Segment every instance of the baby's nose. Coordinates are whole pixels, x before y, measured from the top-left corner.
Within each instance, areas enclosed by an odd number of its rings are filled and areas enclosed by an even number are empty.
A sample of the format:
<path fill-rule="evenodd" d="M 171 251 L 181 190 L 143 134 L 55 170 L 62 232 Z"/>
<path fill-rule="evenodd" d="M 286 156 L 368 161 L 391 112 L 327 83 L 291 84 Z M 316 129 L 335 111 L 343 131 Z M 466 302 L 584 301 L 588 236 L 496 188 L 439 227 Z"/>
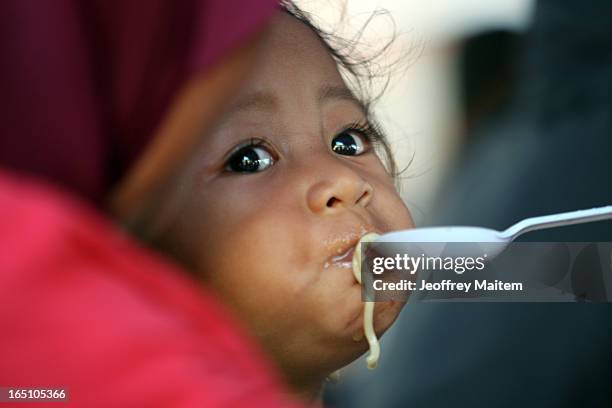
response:
<path fill-rule="evenodd" d="M 374 188 L 356 172 L 348 168 L 325 174 L 322 178 L 314 182 L 309 188 L 307 194 L 307 203 L 310 210 L 316 213 L 334 212 L 357 206 L 365 207 L 372 201 Z"/>

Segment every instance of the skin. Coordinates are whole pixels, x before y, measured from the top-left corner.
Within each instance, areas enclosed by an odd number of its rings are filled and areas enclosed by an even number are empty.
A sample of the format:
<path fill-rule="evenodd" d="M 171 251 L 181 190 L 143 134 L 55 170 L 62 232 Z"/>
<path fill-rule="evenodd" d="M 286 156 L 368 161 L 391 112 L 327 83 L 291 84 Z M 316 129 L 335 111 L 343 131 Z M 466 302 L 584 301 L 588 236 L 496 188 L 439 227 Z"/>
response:
<path fill-rule="evenodd" d="M 212 287 L 250 329 L 280 368 L 297 394 L 307 399 L 316 398 L 327 375 L 355 359 L 369 349 L 362 335 L 363 306 L 360 287 L 353 277 L 349 262 L 334 261 L 334 257 L 354 247 L 360 237 L 370 231 L 382 232 L 413 227 L 410 214 L 395 189 L 394 182 L 373 150 L 364 139 L 365 152 L 359 155 L 343 155 L 331 150 L 332 142 L 348 125 L 365 121 L 363 109 L 346 88 L 334 61 L 317 36 L 301 22 L 280 11 L 250 74 L 215 129 L 206 135 L 197 155 L 167 199 L 166 207 L 158 219 L 160 244 L 197 272 L 207 286 Z M 239 145 L 253 138 L 265 140 L 265 145 L 257 146 L 262 157 L 273 157 L 274 165 L 254 173 L 231 172 L 227 167 L 227 160 Z M 375 317 L 376 332 L 381 335 L 399 315 L 402 304 L 390 302 L 376 304 Z"/>

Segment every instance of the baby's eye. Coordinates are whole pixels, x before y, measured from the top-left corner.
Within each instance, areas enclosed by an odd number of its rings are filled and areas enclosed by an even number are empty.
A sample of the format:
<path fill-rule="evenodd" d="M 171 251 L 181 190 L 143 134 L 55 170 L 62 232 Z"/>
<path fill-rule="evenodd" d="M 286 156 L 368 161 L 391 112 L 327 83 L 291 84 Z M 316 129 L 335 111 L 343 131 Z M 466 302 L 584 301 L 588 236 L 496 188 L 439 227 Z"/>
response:
<path fill-rule="evenodd" d="M 233 154 L 230 157 L 225 168 L 227 171 L 249 173 L 260 172 L 272 166 L 275 161 L 272 155 L 264 145 L 250 145 L 241 148 Z"/>
<path fill-rule="evenodd" d="M 343 155 L 352 156 L 359 155 L 364 153 L 369 142 L 367 137 L 357 130 L 351 129 L 347 129 L 333 138 L 331 142 L 331 148 L 333 152 Z"/>

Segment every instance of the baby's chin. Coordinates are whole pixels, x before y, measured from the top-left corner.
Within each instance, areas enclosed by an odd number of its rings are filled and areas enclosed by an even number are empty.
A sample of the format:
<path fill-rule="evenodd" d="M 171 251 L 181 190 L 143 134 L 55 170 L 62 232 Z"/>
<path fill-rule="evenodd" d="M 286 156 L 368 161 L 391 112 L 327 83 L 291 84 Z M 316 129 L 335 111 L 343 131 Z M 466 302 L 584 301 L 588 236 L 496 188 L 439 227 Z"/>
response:
<path fill-rule="evenodd" d="M 373 320 L 374 318 L 374 328 L 376 333 L 379 338 L 390 328 L 399 315 L 405 303 L 391 300 L 390 301 L 380 302 L 376 302 L 375 306 Z M 353 341 L 365 341 L 364 337 L 363 320 L 363 313 L 362 311 L 360 321 L 360 326 L 353 331 L 352 335 Z"/>
<path fill-rule="evenodd" d="M 315 337 L 310 339 L 311 344 L 301 342 L 299 349 L 292 347 L 288 357 L 293 361 L 287 371 L 289 377 L 298 377 L 305 376 L 311 378 L 323 378 L 348 365 L 369 352 L 369 345 L 363 333 L 364 305 L 359 296 L 354 315 L 344 315 L 344 322 L 340 319 L 335 319 L 333 323 L 327 321 Z M 399 314 L 403 305 L 399 302 L 378 302 L 375 307 L 374 321 L 376 334 L 379 338 L 393 323 Z M 382 355 L 386 352 L 382 349 Z"/>
<path fill-rule="evenodd" d="M 364 303 L 361 303 L 359 310 L 355 317 L 351 320 L 346 330 L 342 330 L 338 335 L 334 347 L 339 360 L 334 370 L 350 363 L 369 351 L 369 345 L 364 333 L 364 318 L 363 307 Z M 391 327 L 401 311 L 405 303 L 394 301 L 389 301 L 385 302 L 377 302 L 375 306 L 374 317 L 374 324 L 376 335 L 380 339 L 385 332 Z"/>
<path fill-rule="evenodd" d="M 377 303 L 375 311 L 375 330 L 377 334 L 381 335 L 392 326 L 395 321 L 399 315 L 406 303 L 393 300 Z"/>

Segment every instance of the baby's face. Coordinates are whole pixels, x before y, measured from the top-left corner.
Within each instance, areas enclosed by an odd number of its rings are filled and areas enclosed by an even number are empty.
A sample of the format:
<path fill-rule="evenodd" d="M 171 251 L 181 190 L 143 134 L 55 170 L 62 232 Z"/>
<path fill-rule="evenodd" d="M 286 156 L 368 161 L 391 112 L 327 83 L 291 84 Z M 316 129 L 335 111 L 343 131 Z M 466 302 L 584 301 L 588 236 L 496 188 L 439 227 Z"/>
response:
<path fill-rule="evenodd" d="M 168 236 L 182 256 L 201 272 L 202 277 L 245 322 L 294 383 L 317 381 L 324 375 L 351 361 L 367 350 L 367 341 L 353 339 L 362 333 L 363 306 L 360 287 L 351 272 L 352 249 L 364 233 L 412 228 L 410 214 L 397 193 L 392 179 L 370 145 L 366 120 L 362 108 L 347 89 L 330 54 L 310 29 L 292 17 L 279 12 L 274 26 L 267 39 L 259 61 L 215 130 L 207 135 L 190 176 L 190 183 L 180 187 L 187 197 Z M 402 306 L 396 303 L 380 303 L 376 305 L 375 325 L 379 334 L 391 325 Z"/>

